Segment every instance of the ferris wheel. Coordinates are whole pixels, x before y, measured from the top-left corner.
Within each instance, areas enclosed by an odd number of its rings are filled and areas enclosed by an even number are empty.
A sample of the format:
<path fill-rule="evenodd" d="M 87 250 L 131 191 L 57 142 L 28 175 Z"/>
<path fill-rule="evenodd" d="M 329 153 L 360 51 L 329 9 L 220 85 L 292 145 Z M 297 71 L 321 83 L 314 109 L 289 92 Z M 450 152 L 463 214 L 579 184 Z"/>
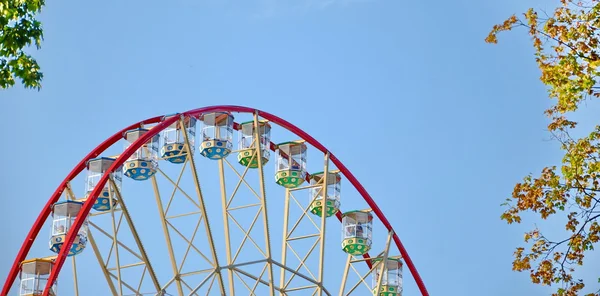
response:
<path fill-rule="evenodd" d="M 383 212 L 351 172 L 329 151 L 310 135 L 283 119 L 263 111 L 241 106 L 213 106 L 147 119 L 125 128 L 104 141 L 78 164 L 59 186 L 40 213 L 15 259 L 0 295 L 43 296 L 53 295 L 372 295 L 401 296 L 403 291 L 403 266 L 408 268 L 421 295 L 429 295 L 411 259 Z M 72 268 L 65 268 L 64 263 L 69 261 Z"/>

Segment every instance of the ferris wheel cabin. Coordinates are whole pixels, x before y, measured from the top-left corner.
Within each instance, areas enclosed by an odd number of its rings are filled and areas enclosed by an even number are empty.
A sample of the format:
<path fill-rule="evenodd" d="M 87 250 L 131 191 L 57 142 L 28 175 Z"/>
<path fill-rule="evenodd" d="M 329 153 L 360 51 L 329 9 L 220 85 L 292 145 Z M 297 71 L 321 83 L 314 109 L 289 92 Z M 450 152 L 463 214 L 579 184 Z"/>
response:
<path fill-rule="evenodd" d="M 336 172 L 330 171 L 327 176 L 327 186 L 326 211 L 326 218 L 336 214 L 339 210 L 340 206 L 341 180 L 340 172 L 334 171 Z M 315 173 L 309 176 L 310 185 L 315 187 L 310 188 L 310 211 L 321 218 L 323 206 L 323 197 L 325 193 L 322 186 L 315 186 L 317 185 L 321 185 L 325 182 L 324 177 L 325 175 L 324 172 Z"/>
<path fill-rule="evenodd" d="M 21 262 L 20 271 L 20 285 L 19 296 L 38 296 L 42 295 L 50 274 L 54 265 L 54 259 L 48 258 L 35 258 L 37 259 L 26 260 Z M 57 291 L 57 285 L 55 281 L 50 290 L 49 295 L 55 296 Z"/>
<path fill-rule="evenodd" d="M 381 296 L 401 296 L 403 288 L 402 275 L 402 268 L 403 266 L 400 258 L 393 258 L 389 257 L 385 263 L 386 265 L 383 272 L 383 277 L 381 280 L 381 285 L 378 293 L 376 290 L 378 286 L 381 274 L 381 270 L 379 266 L 375 268 L 374 272 L 374 276 L 372 278 L 372 287 L 374 295 Z M 377 261 L 382 262 L 382 258 L 376 258 L 371 261 L 374 265 Z"/>
<path fill-rule="evenodd" d="M 258 168 L 258 159 L 256 151 L 256 143 L 254 135 L 255 131 L 254 125 L 254 121 L 249 121 L 240 124 L 239 141 L 239 145 L 238 162 L 243 165 L 252 168 Z M 258 120 L 258 134 L 260 141 L 260 146 L 262 161 L 263 165 L 268 162 L 270 155 L 269 147 L 270 145 L 270 135 L 271 127 L 267 120 Z"/>
<path fill-rule="evenodd" d="M 306 167 L 307 147 L 304 140 L 295 141 L 285 142 L 277 145 L 278 147 L 276 175 L 276 183 L 286 188 L 295 188 L 302 184 L 305 180 L 304 178 L 306 174 Z"/>
<path fill-rule="evenodd" d="M 188 151 L 184 149 L 186 143 L 185 139 L 186 133 L 190 146 L 190 151 L 194 151 L 194 147 L 196 130 L 196 119 L 192 117 L 186 117 L 181 121 L 177 121 L 162 131 L 163 145 L 160 152 L 162 158 L 172 163 L 179 164 L 183 163 L 187 159 Z M 169 116 L 164 117 L 168 118 Z"/>
<path fill-rule="evenodd" d="M 215 160 L 227 157 L 231 152 L 233 148 L 233 127 L 234 117 L 228 112 L 215 112 L 203 114 L 199 119 L 203 122 L 202 133 L 203 140 L 200 147 L 200 154 L 208 158 Z"/>
<path fill-rule="evenodd" d="M 122 182 L 122 169 L 118 169 L 111 173 L 111 178 L 116 186 L 114 189 L 110 181 L 106 183 L 103 188 L 93 206 L 94 210 L 102 212 L 107 211 L 116 206 L 118 202 L 115 192 L 115 190 L 119 190 Z M 85 199 L 87 199 L 89 195 L 95 188 L 102 176 L 110 167 L 116 159 L 107 157 L 100 157 L 88 161 L 87 165 L 86 192 Z"/>
<path fill-rule="evenodd" d="M 134 180 L 147 180 L 156 173 L 158 166 L 158 148 L 160 136 L 155 134 L 150 140 L 145 143 L 135 152 L 134 152 L 126 162 L 123 168 L 124 174 L 128 177 Z M 147 129 L 139 128 L 125 132 L 124 137 L 127 141 L 125 149 L 128 147 L 150 130 Z"/>
<path fill-rule="evenodd" d="M 49 246 L 52 252 L 59 253 L 69 230 L 74 223 L 77 215 L 81 209 L 83 203 L 79 201 L 67 200 L 61 202 L 55 203 L 52 208 L 52 228 Z M 80 229 L 69 251 L 68 256 L 73 256 L 81 253 L 87 245 L 87 218 L 86 220 Z"/>
<path fill-rule="evenodd" d="M 370 211 L 364 210 L 356 210 L 342 214 L 342 248 L 347 253 L 354 256 L 363 255 L 371 249 L 372 239 L 372 231 L 373 217 Z"/>

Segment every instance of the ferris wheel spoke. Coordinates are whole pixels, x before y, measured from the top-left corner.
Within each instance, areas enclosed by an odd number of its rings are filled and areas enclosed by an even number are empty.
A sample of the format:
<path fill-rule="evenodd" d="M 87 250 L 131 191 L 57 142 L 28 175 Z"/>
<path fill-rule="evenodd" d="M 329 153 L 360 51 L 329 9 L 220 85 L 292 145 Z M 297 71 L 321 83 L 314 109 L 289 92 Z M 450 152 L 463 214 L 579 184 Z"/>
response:
<path fill-rule="evenodd" d="M 250 275 L 246 275 L 244 271 L 239 270 L 235 268 L 232 268 L 233 271 L 235 271 L 235 275 L 237 276 L 239 280 L 246 288 L 250 293 L 250 295 L 254 295 L 251 288 L 250 287 L 246 282 L 240 275 L 241 274 L 248 276 Z"/>
<path fill-rule="evenodd" d="M 309 213 L 314 211 L 313 202 L 320 196 L 329 196 L 327 189 L 329 183 L 328 178 L 330 174 L 329 165 L 329 154 L 327 151 L 324 155 L 324 164 L 323 177 L 310 184 L 302 187 L 298 187 L 286 190 L 284 216 L 284 233 L 282 247 L 282 260 L 284 265 L 288 263 L 288 250 L 299 261 L 297 268 L 291 271 L 291 276 L 287 279 L 285 270 L 281 270 L 280 286 L 287 291 L 294 290 L 298 288 L 306 289 L 306 286 L 298 287 L 290 287 L 294 279 L 301 274 L 300 270 L 306 271 L 311 278 L 316 283 L 314 292 L 318 295 L 329 294 L 323 286 L 324 278 L 325 247 L 326 233 L 327 203 L 323 202 L 320 209 L 321 215 L 318 223 Z M 298 200 L 295 195 L 297 191 L 304 191 L 310 190 L 311 201 L 306 206 Z M 304 256 L 299 255 L 300 250 L 295 248 L 301 245 L 296 241 L 303 241 L 312 242 L 311 247 L 307 250 L 302 252 Z M 294 203 L 297 207 L 291 207 L 298 213 L 291 227 L 289 227 L 289 220 L 292 219 L 291 212 L 290 203 Z M 315 231 L 306 233 L 305 226 L 302 225 L 311 224 Z M 310 258 L 310 261 L 318 260 L 318 267 L 308 263 Z M 296 234 L 302 226 L 303 233 Z M 311 267 L 315 269 L 314 272 Z"/>
<path fill-rule="evenodd" d="M 200 215 L 202 213 L 198 211 L 194 212 L 192 212 L 179 214 L 171 216 L 166 217 L 166 219 L 173 219 L 185 217 L 190 216 L 196 215 Z"/>
<path fill-rule="evenodd" d="M 259 282 L 265 286 L 270 287 L 271 283 L 260 278 L 255 276 L 250 273 L 235 267 L 231 268 L 235 271 L 235 273 L 240 280 L 243 284 L 248 290 L 251 294 L 252 295 L 256 295 L 248 284 L 239 274 L 243 275 L 248 278 Z M 279 287 L 274 289 L 279 291 Z"/>
<path fill-rule="evenodd" d="M 354 271 L 359 277 L 359 281 L 345 294 L 343 295 L 349 295 L 361 285 L 359 284 L 363 284 L 369 289 L 371 289 L 370 285 L 364 280 L 379 266 L 380 262 L 376 262 L 376 263 L 372 265 L 372 266 L 368 272 L 361 276 L 361 273 L 357 270 L 355 266 L 351 265 L 351 267 Z"/>
<path fill-rule="evenodd" d="M 194 159 L 194 155 L 190 139 L 182 117 L 180 120 L 180 125 L 182 128 L 185 144 L 184 143 L 185 148 L 188 152 L 188 156 L 190 163 L 190 168 L 192 173 L 193 179 L 195 186 L 196 192 L 204 221 L 205 230 L 208 242 L 212 255 L 213 267 L 218 268 L 219 264 L 218 256 L 216 250 L 212 232 L 211 230 L 207 212 L 204 201 L 199 179 Z M 225 287 L 222 275 L 220 269 L 216 269 L 216 274 L 219 284 L 221 294 L 225 295 Z"/>
<path fill-rule="evenodd" d="M 221 198 L 222 208 L 223 224 L 225 244 L 226 260 L 227 265 L 231 265 L 234 261 L 233 262 L 231 243 L 229 224 L 229 212 L 231 209 L 228 210 L 229 204 L 227 198 L 226 184 L 225 180 L 224 159 L 218 160 L 219 170 L 219 175 L 221 191 Z M 230 295 L 235 295 L 234 274 L 233 269 L 228 269 L 227 271 L 229 287 L 229 291 Z M 209 292 L 212 287 L 212 283 L 214 283 L 214 277 L 209 288 Z"/>
<path fill-rule="evenodd" d="M 261 206 L 261 203 L 256 203 L 252 204 L 249 204 L 236 207 L 231 208 L 227 209 L 231 212 L 236 211 L 234 210 L 239 210 L 248 208 L 253 207 L 257 207 Z"/>
<path fill-rule="evenodd" d="M 179 235 L 182 240 L 193 248 L 200 256 L 204 258 L 204 260 L 212 266 L 214 265 L 213 261 L 207 256 L 194 244 L 183 234 L 169 221 L 165 222 L 168 224 L 175 233 Z"/>
<path fill-rule="evenodd" d="M 322 204 L 321 213 L 321 218 L 320 237 L 319 264 L 319 283 L 323 283 L 324 279 L 324 273 L 325 251 L 326 226 L 327 210 L 327 203 L 325 200 Z M 322 196 L 327 197 L 329 171 L 329 152 L 326 152 L 324 159 L 324 171 L 323 178 L 319 182 L 323 183 L 322 187 L 317 190 L 317 196 L 322 192 Z M 322 285 L 318 289 L 318 295 L 321 296 L 323 292 Z"/>
<path fill-rule="evenodd" d="M 159 168 L 158 169 L 159 173 L 169 181 L 173 186 L 173 190 L 172 190 L 169 198 L 168 199 L 167 206 L 165 210 L 165 215 L 169 210 L 171 205 L 178 190 L 186 196 L 192 203 L 198 207 L 200 206 L 195 202 L 195 200 L 188 195 L 179 185 L 182 178 L 188 165 L 189 160 L 187 157 L 186 160 L 183 162 L 182 167 L 175 182 L 163 171 Z"/>
<path fill-rule="evenodd" d="M 386 265 L 388 264 L 384 263 L 388 261 L 389 251 L 393 235 L 393 230 L 389 232 L 385 247 L 384 253 L 381 261 L 383 262 L 381 265 L 379 275 L 384 275 L 386 271 Z M 384 276 L 379 276 L 377 282 L 376 290 L 375 291 L 379 292 L 381 289 Z"/>
<path fill-rule="evenodd" d="M 178 191 L 182 193 L 191 203 L 199 209 L 201 209 L 201 206 L 192 198 L 190 194 L 189 194 L 178 185 L 178 182 L 173 181 L 169 176 L 162 171 L 162 170 L 158 169 L 158 172 L 166 179 L 175 187 L 174 191 Z M 169 209 L 171 205 L 174 200 L 174 192 L 169 199 L 169 203 L 168 201 L 167 206 L 165 209 L 165 214 Z"/>
<path fill-rule="evenodd" d="M 350 267 L 352 266 L 351 263 L 353 256 L 349 254 L 348 254 L 341 282 L 339 290 L 339 296 L 343 296 L 348 278 L 348 275 Z"/>
<path fill-rule="evenodd" d="M 90 220 L 89 225 L 93 227 L 105 236 L 112 241 L 116 238 L 116 234 L 117 234 L 120 228 L 121 224 L 123 220 L 123 214 L 120 210 L 120 207 L 119 209 L 119 213 L 120 211 L 121 215 L 117 224 L 116 231 L 113 232 L 114 236 L 91 221 Z M 108 255 L 104 264 L 108 266 L 109 263 L 114 249 L 116 245 L 115 244 L 111 244 L 110 249 L 109 247 Z M 109 211 L 109 215 L 111 215 L 111 223 L 114 223 L 114 212 L 118 212 L 114 208 Z M 136 254 L 124 244 L 117 240 L 117 243 L 129 251 L 133 254 Z M 139 259 L 142 260 L 140 255 Z"/>
<path fill-rule="evenodd" d="M 139 283 L 137 287 L 137 290 L 139 294 L 140 292 L 143 284 L 147 269 L 147 266 L 144 266 L 144 268 L 142 272 L 142 275 L 139 281 Z M 160 291 L 160 287 L 158 290 Z"/>
<path fill-rule="evenodd" d="M 71 186 L 71 182 L 67 182 L 65 186 L 65 190 L 67 194 L 67 198 L 71 200 L 76 200 L 76 196 L 73 191 Z"/>
<path fill-rule="evenodd" d="M 113 241 L 111 245 L 108 253 L 106 265 L 107 263 L 107 266 L 109 261 L 110 263 L 111 257 L 114 253 L 116 257 L 116 254 L 118 245 L 120 245 L 124 248 L 129 250 L 131 253 L 135 253 L 125 245 L 118 240 L 117 235 L 119 231 L 122 224 L 123 219 L 123 215 L 121 211 L 120 216 L 115 230 L 114 224 L 115 222 L 114 211 L 111 211 L 110 214 L 111 218 L 112 228 L 111 230 L 113 234 L 112 235 L 108 232 L 101 228 L 97 226 L 94 226 L 98 229 L 101 230 L 102 233 Z"/>
<path fill-rule="evenodd" d="M 76 261 L 75 257 L 72 257 L 72 266 L 73 274 L 74 288 L 74 292 L 75 296 L 79 296 L 79 291 L 77 274 L 77 270 Z"/>
<path fill-rule="evenodd" d="M 299 273 L 299 268 L 296 270 L 277 262 L 273 262 L 273 264 L 281 268 L 282 270 L 287 271 L 294 274 L 299 277 L 311 283 L 316 287 L 323 284 L 318 283 L 314 278 L 310 278 L 310 277 L 300 272 Z M 283 285 L 281 285 L 278 289 L 283 295 L 287 291 L 289 291 L 294 288 L 287 288 Z M 324 292 L 328 295 L 332 295 L 328 292 L 328 290 L 324 288 Z"/>
<path fill-rule="evenodd" d="M 264 179 L 264 171 L 262 153 L 263 148 L 262 143 L 259 132 L 260 128 L 259 123 L 258 113 L 256 110 L 253 115 L 254 123 L 254 140 L 257 145 L 255 145 L 255 153 L 257 156 L 258 169 L 259 179 L 259 183 L 261 195 L 262 208 L 264 212 L 263 216 L 265 239 L 266 256 L 268 260 L 267 266 L 268 266 L 269 281 L 270 295 L 273 296 L 275 295 L 275 281 L 273 271 L 273 266 L 272 261 L 270 232 L 269 227 L 266 195 L 266 191 Z"/>
<path fill-rule="evenodd" d="M 126 245 L 120 241 L 118 240 L 117 239 L 117 244 L 127 251 L 132 255 L 136 257 L 140 260 L 143 260 L 142 257 Z M 100 232 L 101 234 L 105 235 L 108 239 L 113 240 L 113 236 L 97 225 L 90 221 L 89 225 Z M 105 262 L 102 262 L 106 265 L 108 265 L 110 261 L 110 255 L 112 254 L 112 250 L 115 246 L 111 245 L 111 250 L 109 250 L 107 258 Z"/>
<path fill-rule="evenodd" d="M 113 243 L 111 249 L 114 249 L 116 267 L 117 269 L 117 277 L 116 275 L 118 290 L 119 288 L 119 295 L 123 295 L 123 283 L 121 275 L 120 260 L 118 243 L 117 234 L 118 230 L 117 226 L 116 228 L 114 211 L 111 210 L 111 217 L 113 236 Z M 112 203 L 112 194 L 110 200 Z M 119 226 L 121 225 L 120 224 L 122 220 L 119 221 Z M 123 212 L 121 217 L 122 218 L 123 216 Z"/>
<path fill-rule="evenodd" d="M 308 266 L 307 267 L 305 262 L 306 260 L 314 250 L 320 241 L 316 239 L 307 253 L 302 259 L 299 254 L 290 246 L 289 250 L 291 251 L 300 262 L 299 264 L 292 274 L 290 278 L 284 287 L 287 288 L 296 275 L 297 275 L 302 267 L 304 267 L 307 272 L 309 273 L 313 280 L 317 281 L 317 279 L 315 275 L 311 272 L 309 267 Z"/>
<path fill-rule="evenodd" d="M 194 289 L 184 280 L 183 280 L 181 281 L 183 285 L 191 291 Z M 199 295 L 195 292 L 192 292 L 188 295 Z"/>
<path fill-rule="evenodd" d="M 198 230 L 202 222 L 202 216 L 200 216 L 197 222 L 192 235 L 187 245 L 186 250 L 181 261 L 178 271 L 178 273 L 181 273 L 183 269 L 185 263 L 188 256 L 189 252 L 194 245 L 193 242 L 196 236 Z M 208 260 L 209 264 L 212 264 L 212 262 Z M 207 259 L 209 258 L 204 257 Z"/>
<path fill-rule="evenodd" d="M 126 282 L 122 281 L 119 283 L 124 287 L 131 291 L 131 292 L 135 294 L 139 294 L 139 291 L 137 290 L 132 286 Z M 112 273 L 110 273 L 110 276 L 116 280 L 119 280 L 117 276 Z M 124 295 L 122 290 L 121 290 L 118 295 Z"/>
<path fill-rule="evenodd" d="M 224 162 L 228 164 L 228 165 L 231 169 L 237 176 L 239 178 L 235 187 L 227 203 L 227 207 L 229 208 L 234 198 L 237 194 L 240 187 L 242 183 L 248 188 L 259 201 L 261 201 L 261 197 L 255 190 L 245 179 L 245 177 L 248 171 L 249 171 L 249 167 L 245 168 L 243 173 L 241 175 L 238 171 L 227 159 L 223 159 Z M 251 161 L 255 159 L 254 155 L 251 159 Z"/>
<path fill-rule="evenodd" d="M 173 274 L 173 277 L 171 281 L 163 287 L 163 290 L 167 288 L 173 280 L 175 281 L 179 296 L 183 296 L 183 290 L 181 280 L 177 266 L 177 262 L 174 251 L 169 228 L 165 214 L 160 193 L 157 182 L 155 176 L 151 176 L 151 181 L 157 205 L 165 239 L 167 246 L 168 252 Z"/>
<path fill-rule="evenodd" d="M 205 273 L 210 273 L 214 271 L 214 268 L 208 268 L 210 269 L 205 269 L 199 270 L 183 273 L 181 275 L 182 277 L 186 277 L 190 276 L 197 275 Z"/>
<path fill-rule="evenodd" d="M 310 285 L 306 286 L 301 286 L 293 288 L 288 289 L 285 291 L 289 292 L 293 292 L 306 290 L 310 289 L 314 289 L 316 290 L 310 295 L 315 295 L 316 291 L 317 291 L 316 288 L 319 286 L 313 285 Z"/>
<path fill-rule="evenodd" d="M 261 279 L 266 271 L 267 271 L 267 266 L 268 268 L 269 264 L 265 264 L 265 265 L 261 271 L 261 272 L 253 287 L 253 293 L 258 288 L 259 284 L 264 284 L 264 281 Z M 271 282 L 270 280 L 268 285 L 269 287 L 271 286 Z"/>
<path fill-rule="evenodd" d="M 173 276 L 166 287 L 175 282 L 180 296 L 184 295 L 184 287 L 192 291 L 196 290 L 183 278 L 207 272 L 213 272 L 220 278 L 220 272 L 217 268 L 218 262 L 206 210 L 193 156 L 193 149 L 187 134 L 187 130 L 183 127 L 180 131 L 184 142 L 177 142 L 184 147 L 181 153 L 185 153 L 185 161 L 181 162 L 182 167 L 175 179 L 161 169 L 157 169 L 158 174 L 152 177 L 152 185 L 169 254 Z M 191 205 L 195 210 L 187 211 L 180 213 L 170 213 L 175 203 L 180 203 L 181 198 L 175 198 L 178 191 Z M 193 180 L 197 198 L 193 198 L 180 184 L 186 171 L 190 173 Z M 184 272 L 184 268 L 193 266 L 189 264 L 191 253 L 197 253 L 211 268 L 203 271 L 195 262 L 191 271 Z M 169 191 L 168 198 L 165 206 L 157 180 L 160 175 L 173 186 Z M 200 224 L 204 224 L 207 241 L 210 245 L 206 249 L 198 247 L 194 242 L 200 228 Z M 185 217 L 190 217 L 196 222 L 192 232 L 184 235 L 184 228 L 179 228 L 177 220 Z M 173 244 L 172 232 L 183 242 L 183 246 Z M 204 251 L 209 248 L 213 256 L 207 256 Z M 179 260 L 174 254 L 183 254 Z M 191 206 L 183 206 L 185 210 Z M 181 119 L 178 124 L 183 124 Z"/>
<path fill-rule="evenodd" d="M 261 198 L 256 192 L 249 183 L 246 182 L 244 178 L 250 168 L 248 166 L 241 175 L 226 158 L 222 160 L 224 161 L 238 177 L 238 181 L 232 193 L 231 197 L 227 201 L 224 209 L 226 213 L 225 219 L 230 219 L 231 219 L 238 228 L 244 235 L 240 244 L 240 245 L 231 260 L 228 264 L 234 264 L 249 239 L 251 242 L 261 254 L 263 257 L 268 258 L 267 254 L 252 237 L 251 233 L 259 219 L 261 214 L 265 215 L 263 205 L 263 203 L 257 203 L 245 204 L 235 207 L 231 207 L 231 204 L 237 194 L 242 182 L 260 202 Z M 242 209 L 250 208 L 252 207 L 258 207 L 258 210 L 254 216 L 249 226 L 245 228 L 235 219 L 234 211 Z M 227 220 L 226 225 L 227 232 L 226 237 L 230 237 L 229 226 L 229 221 Z M 224 180 L 224 175 L 221 176 Z"/>
<path fill-rule="evenodd" d="M 95 255 L 104 275 L 108 285 L 113 295 L 117 296 L 117 292 L 112 279 L 111 278 L 110 273 L 107 268 L 105 264 L 100 251 L 97 245 L 93 235 L 91 231 L 88 235 L 88 237 L 89 241 L 92 246 Z"/>
<path fill-rule="evenodd" d="M 283 218 L 284 216 L 283 226 L 283 230 L 281 256 L 281 260 L 280 283 L 279 288 L 283 290 L 285 286 L 286 270 L 284 267 L 287 263 L 287 258 L 288 240 L 290 235 L 288 232 L 289 224 L 288 226 L 289 221 L 290 205 L 290 195 L 291 193 L 288 187 L 285 191 Z"/>
<path fill-rule="evenodd" d="M 214 278 L 215 272 L 214 270 L 206 277 L 191 291 L 190 295 L 195 294 L 196 294 L 196 291 L 202 287 L 205 284 L 212 278 Z"/>
<path fill-rule="evenodd" d="M 269 223 L 266 200 L 266 192 L 264 183 L 262 157 L 260 141 L 257 133 L 248 134 L 252 139 L 250 146 L 256 151 L 249 153 L 249 157 L 244 160 L 246 164 L 254 163 L 255 165 L 245 165 L 244 169 L 240 171 L 226 158 L 219 159 L 219 170 L 224 227 L 227 263 L 230 266 L 237 262 L 240 255 L 245 253 L 247 248 L 255 248 L 261 256 L 267 259 L 265 265 L 266 267 L 262 276 L 267 272 L 269 280 L 267 281 L 271 296 L 275 290 L 274 286 L 273 267 L 271 261 L 272 256 L 270 246 L 271 242 L 269 232 Z M 231 222 L 241 231 L 241 241 L 231 256 L 233 249 L 231 239 Z M 248 219 L 244 216 L 238 216 L 237 211 L 250 208 L 257 208 L 255 213 L 249 222 L 241 223 L 238 217 Z M 232 187 L 231 192 L 227 192 L 225 173 L 224 169 L 225 163 L 236 176 L 235 181 L 231 182 Z M 258 177 L 258 190 L 246 179 L 251 167 L 257 169 Z M 258 242 L 254 234 L 254 230 L 258 228 L 258 221 L 262 217 L 264 244 Z M 250 194 L 260 202 L 249 202 L 246 196 L 243 200 L 237 197 L 241 194 L 240 189 L 244 187 L 247 188 Z M 235 295 L 233 270 L 228 270 L 229 288 L 229 292 L 233 295 Z M 254 131 L 258 131 L 257 115 L 255 113 L 255 119 L 252 126 Z M 249 246 L 248 241 L 250 242 L 253 247 Z M 249 290 L 251 291 L 256 290 L 256 288 Z M 253 151 L 247 149 L 244 151 Z"/>
<path fill-rule="evenodd" d="M 116 196 L 119 201 L 120 207 L 130 229 L 132 235 L 134 239 L 142 259 L 141 259 L 145 265 L 145 271 L 147 271 L 155 288 L 157 293 L 161 291 L 160 284 L 147 254 L 141 240 L 130 214 L 125 204 L 125 200 L 121 194 L 120 190 L 114 181 L 112 177 L 108 179 L 113 188 L 114 188 Z M 146 272 L 142 272 L 142 280 L 143 278 Z M 116 233 L 115 236 L 116 239 Z"/>
<path fill-rule="evenodd" d="M 244 236 L 240 244 L 240 245 L 232 259 L 232 263 L 235 263 L 237 259 L 245 244 L 246 240 L 250 240 L 261 254 L 266 257 L 266 255 L 260 247 L 256 242 L 251 236 L 250 233 L 252 229 L 258 220 L 263 209 L 259 209 L 253 219 L 247 231 L 243 228 L 239 222 L 229 213 L 229 216 L 234 223 L 244 234 Z"/>
<path fill-rule="evenodd" d="M 261 280 L 266 270 L 269 265 L 267 264 L 265 264 L 262 269 L 259 276 L 258 277 L 255 282 L 254 287 L 253 285 L 252 289 L 253 294 L 256 290 L 256 289 L 261 282 Z"/>
<path fill-rule="evenodd" d="M 101 226 L 95 222 L 89 221 L 90 228 L 99 232 L 111 242 L 107 253 L 106 260 L 103 260 L 98 243 L 94 238 L 90 239 L 98 260 L 107 280 L 111 282 L 116 279 L 116 286 L 110 285 L 111 290 L 114 294 L 123 295 L 123 289 L 125 288 L 139 294 L 142 288 L 147 273 L 157 293 L 162 291 L 134 224 L 131 216 L 126 206 L 125 200 L 111 176 L 108 181 L 109 191 L 109 204 L 113 204 L 114 199 L 118 200 L 117 205 L 112 207 L 108 210 L 110 223 L 109 230 L 106 230 Z M 129 233 L 135 244 L 130 246 L 126 245 L 119 237 Z M 131 271 L 126 278 L 122 272 L 125 270 L 140 270 L 138 278 L 131 278 Z M 127 225 L 127 232 L 123 233 L 123 224 Z M 114 214 L 116 212 L 120 213 L 118 217 Z M 112 258 L 114 254 L 114 261 Z"/>
<path fill-rule="evenodd" d="M 270 286 L 270 283 L 262 279 L 263 276 L 266 270 L 268 265 L 266 260 L 257 260 L 257 261 L 239 264 L 229 266 L 226 268 L 235 273 L 242 283 L 247 288 L 251 295 L 255 295 L 257 287 L 262 284 L 268 287 Z M 265 263 L 258 276 L 254 276 L 247 272 L 239 268 L 245 265 L 257 264 L 258 263 Z M 241 274 L 253 280 L 254 280 L 254 284 L 251 288 L 248 284 L 239 274 Z"/>
<path fill-rule="evenodd" d="M 210 283 L 208 287 L 206 295 L 210 295 L 210 293 L 213 287 L 216 277 L 214 275 L 211 279 Z"/>
<path fill-rule="evenodd" d="M 293 200 L 298 206 L 302 212 L 300 216 L 296 221 L 289 232 L 289 233 L 286 234 L 286 238 L 289 239 L 299 226 L 304 220 L 302 219 L 307 218 L 305 219 L 311 222 L 311 223 L 319 233 L 318 235 L 320 236 L 320 229 L 319 227 L 312 217 L 308 215 L 308 213 L 310 209 L 310 205 L 305 207 L 301 205 L 294 195 L 290 191 L 289 195 L 289 199 Z"/>
<path fill-rule="evenodd" d="M 305 263 L 308 258 L 317 246 L 321 239 L 321 233 L 316 233 L 305 235 L 298 236 L 294 237 L 291 236 L 300 224 L 304 216 L 314 224 L 318 231 L 318 227 L 310 217 L 305 215 L 309 208 L 303 209 L 300 205 L 290 192 L 290 198 L 296 201 L 303 211 L 302 215 L 292 228 L 286 235 L 284 238 L 284 242 L 286 250 L 289 248 L 295 256 L 300 262 L 300 264 L 296 270 L 297 273 L 303 266 L 310 273 L 314 280 L 317 280 L 313 273 L 311 272 L 309 268 Z M 317 238 L 313 243 L 312 247 L 308 251 L 304 258 L 301 259 L 296 250 L 293 248 L 292 243 L 294 241 L 311 239 L 312 238 Z M 288 281 L 285 286 L 286 287 L 292 282 L 290 281 L 294 278 L 294 274 Z"/>

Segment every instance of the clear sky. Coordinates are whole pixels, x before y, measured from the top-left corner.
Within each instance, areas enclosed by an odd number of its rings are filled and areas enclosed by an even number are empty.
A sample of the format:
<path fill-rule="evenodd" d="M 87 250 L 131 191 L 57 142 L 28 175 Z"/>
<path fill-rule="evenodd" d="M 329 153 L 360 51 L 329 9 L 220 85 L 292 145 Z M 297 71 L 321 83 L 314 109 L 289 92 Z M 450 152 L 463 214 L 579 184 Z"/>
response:
<path fill-rule="evenodd" d="M 530 6 L 550 8 L 556 1 L 439 1 L 331 0 L 242 0 L 105 1 L 87 2 L 69 0 L 48 2 L 41 17 L 46 32 L 42 50 L 33 52 L 45 74 L 42 92 L 14 88 L 0 92 L 0 117 L 6 122 L 4 144 L 0 146 L 2 169 L 0 221 L 5 225 L 0 260 L 0 277 L 3 281 L 24 238 L 46 200 L 75 164 L 101 141 L 127 125 L 149 117 L 218 104 L 246 105 L 273 113 L 301 127 L 328 147 L 357 176 L 395 226 L 432 295 L 546 295 L 549 290 L 530 284 L 528 275 L 511 272 L 512 251 L 522 242 L 522 232 L 534 226 L 532 220 L 513 228 L 500 221 L 501 203 L 511 194 L 513 185 L 529 172 L 537 172 L 560 156 L 545 130 L 547 121 L 542 112 L 549 104 L 524 30 L 500 36 L 500 45 L 492 46 L 482 41 L 493 24 Z M 407 295 L 418 295 L 406 269 Z M 47 228 L 39 236 L 48 237 Z M 332 239 L 337 245 L 338 233 Z"/>

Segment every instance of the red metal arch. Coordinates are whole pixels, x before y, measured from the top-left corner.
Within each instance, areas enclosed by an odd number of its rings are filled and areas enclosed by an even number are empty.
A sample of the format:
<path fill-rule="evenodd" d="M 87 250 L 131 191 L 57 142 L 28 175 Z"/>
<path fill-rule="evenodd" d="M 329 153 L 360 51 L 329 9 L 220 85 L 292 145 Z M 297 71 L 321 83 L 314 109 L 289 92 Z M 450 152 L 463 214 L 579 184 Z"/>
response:
<path fill-rule="evenodd" d="M 138 149 L 152 137 L 179 119 L 177 116 L 170 117 L 161 122 L 163 117 L 159 116 L 136 123 L 118 132 L 103 142 L 85 157 L 69 174 L 50 198 L 35 222 L 20 250 L 7 277 L 5 284 L 0 295 L 6 296 L 13 284 L 19 271 L 20 262 L 24 260 L 43 225 L 50 214 L 52 205 L 58 201 L 68 182 L 77 176 L 85 167 L 87 161 L 100 155 L 109 147 L 121 139 L 124 132 L 142 125 L 158 123 L 157 125 L 129 146 L 115 161 L 107 171 L 112 172 L 118 168 Z M 77 217 L 76 222 L 70 229 L 66 237 L 65 244 L 58 255 L 43 294 L 45 296 L 49 294 L 50 288 L 56 280 L 73 242 L 84 220 L 90 211 L 104 185 L 108 180 L 109 174 L 105 173 L 84 204 Z M 194 109 L 181 114 L 187 116 L 196 116 L 207 112 L 224 111 L 242 113 L 256 113 L 260 116 L 292 132 L 325 154 L 328 150 L 321 143 L 299 128 L 285 120 L 269 113 L 248 107 L 227 105 Z M 392 226 L 369 194 L 356 178 L 330 150 L 330 159 L 348 180 L 359 192 L 376 215 L 389 231 L 393 230 Z M 416 283 L 423 296 L 430 296 L 415 266 L 395 231 L 394 230 L 393 239 Z"/>

